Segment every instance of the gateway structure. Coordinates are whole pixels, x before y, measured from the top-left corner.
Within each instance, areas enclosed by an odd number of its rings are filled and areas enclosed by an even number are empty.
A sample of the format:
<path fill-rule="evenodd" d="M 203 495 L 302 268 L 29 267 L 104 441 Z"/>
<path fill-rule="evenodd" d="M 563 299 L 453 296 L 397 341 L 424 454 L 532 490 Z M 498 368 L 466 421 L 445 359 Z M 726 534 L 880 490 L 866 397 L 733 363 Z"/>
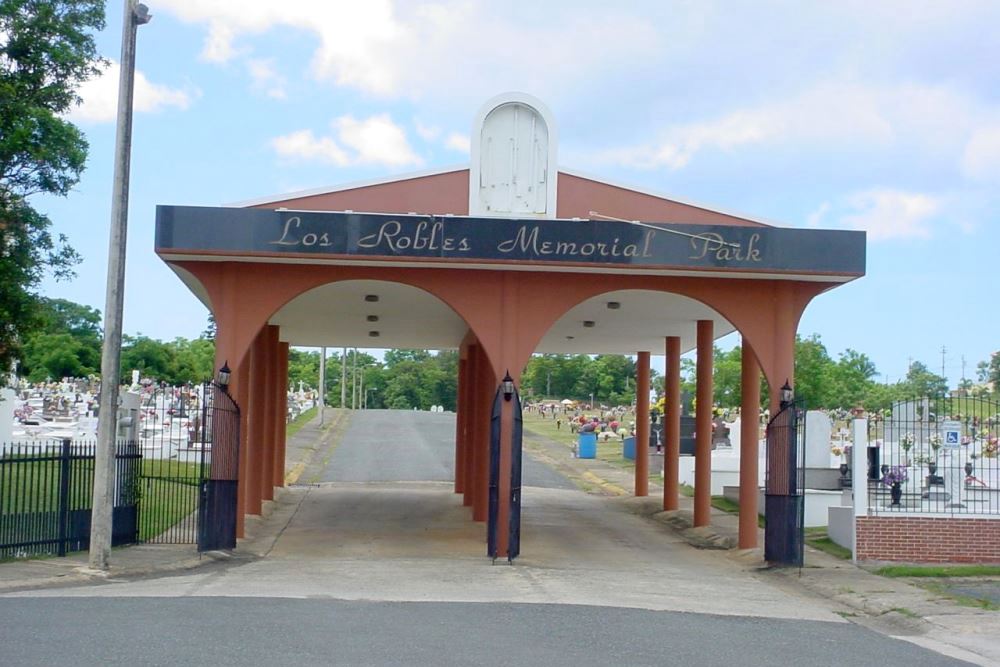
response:
<path fill-rule="evenodd" d="M 487 521 L 490 555 L 513 558 L 519 551 L 520 409 L 515 393 L 523 367 L 534 352 L 638 354 L 637 396 L 649 396 L 649 354 L 666 354 L 665 483 L 664 509 L 676 509 L 679 444 L 679 365 L 682 352 L 697 349 L 695 525 L 709 523 L 713 339 L 736 330 L 743 336 L 743 414 L 757 414 L 761 371 L 771 388 L 772 413 L 777 412 L 778 386 L 794 385 L 793 354 L 797 324 L 807 304 L 820 293 L 865 274 L 865 235 L 861 232 L 781 228 L 556 167 L 557 132 L 552 117 L 537 99 L 514 93 L 487 102 L 474 125 L 470 166 L 260 199 L 235 207 L 159 206 L 157 212 L 156 251 L 216 316 L 218 366 L 227 360 L 233 371 L 232 391 L 243 410 L 234 527 L 242 535 L 244 515 L 257 514 L 283 480 L 285 383 L 288 345 L 460 350 L 454 486 L 477 521 Z M 741 547 L 757 546 L 757 420 L 743 420 L 741 483 Z M 635 494 L 648 494 L 648 462 L 645 447 L 636 452 Z M 648 405 L 638 400 L 638 442 L 647 442 Z M 502 400 L 501 379 L 510 374 L 516 400 Z"/>

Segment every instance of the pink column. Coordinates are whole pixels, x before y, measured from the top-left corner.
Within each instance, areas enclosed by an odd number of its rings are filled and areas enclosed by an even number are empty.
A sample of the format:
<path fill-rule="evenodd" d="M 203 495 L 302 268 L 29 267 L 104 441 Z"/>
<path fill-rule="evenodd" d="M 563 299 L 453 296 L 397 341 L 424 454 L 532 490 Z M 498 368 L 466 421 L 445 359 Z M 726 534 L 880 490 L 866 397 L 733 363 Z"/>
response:
<path fill-rule="evenodd" d="M 680 420 L 680 337 L 666 337 L 665 346 L 666 359 L 665 372 L 665 391 L 664 440 L 664 493 L 663 506 L 664 510 L 678 510 L 679 486 Z"/>
<path fill-rule="evenodd" d="M 753 351 L 746 338 L 742 341 L 741 380 L 740 482 L 739 501 L 739 548 L 744 549 L 756 548 L 758 541 L 758 451 L 760 390 L 759 367 Z"/>
<path fill-rule="evenodd" d="M 648 495 L 649 474 L 649 462 L 648 445 L 650 438 L 649 395 L 650 383 L 650 352 L 641 350 L 637 355 L 636 406 L 636 419 L 637 423 L 635 447 L 635 477 L 634 484 L 636 497 L 643 497 Z"/>
<path fill-rule="evenodd" d="M 709 525 L 711 508 L 711 449 L 712 427 L 713 383 L 712 371 L 713 367 L 713 320 L 698 320 L 697 325 L 696 410 L 696 436 L 694 513 L 693 526 L 698 527 Z"/>

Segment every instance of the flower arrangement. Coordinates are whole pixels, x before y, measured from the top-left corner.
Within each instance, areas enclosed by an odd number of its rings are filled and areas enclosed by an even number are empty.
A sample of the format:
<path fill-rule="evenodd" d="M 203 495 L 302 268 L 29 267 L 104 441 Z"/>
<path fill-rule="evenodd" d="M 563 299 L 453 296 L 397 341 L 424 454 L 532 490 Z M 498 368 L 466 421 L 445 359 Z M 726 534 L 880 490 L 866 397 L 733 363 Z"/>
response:
<path fill-rule="evenodd" d="M 892 466 L 889 471 L 885 473 L 882 479 L 882 483 L 886 486 L 892 486 L 895 484 L 900 484 L 906 482 L 908 479 L 908 472 L 906 467 L 902 466 Z"/>
<path fill-rule="evenodd" d="M 913 446 L 915 442 L 915 435 L 910 431 L 901 437 L 900 444 L 904 452 L 908 452 Z"/>
<path fill-rule="evenodd" d="M 998 454 L 998 436 L 994 436 L 988 438 L 982 447 L 982 456 L 986 458 L 996 458 Z"/>
<path fill-rule="evenodd" d="M 831 453 L 835 456 L 840 457 L 844 452 L 844 450 L 840 447 L 835 445 L 831 447 Z"/>
<path fill-rule="evenodd" d="M 930 436 L 929 441 L 931 447 L 935 453 L 942 447 L 943 443 L 943 439 L 939 433 L 935 433 Z"/>

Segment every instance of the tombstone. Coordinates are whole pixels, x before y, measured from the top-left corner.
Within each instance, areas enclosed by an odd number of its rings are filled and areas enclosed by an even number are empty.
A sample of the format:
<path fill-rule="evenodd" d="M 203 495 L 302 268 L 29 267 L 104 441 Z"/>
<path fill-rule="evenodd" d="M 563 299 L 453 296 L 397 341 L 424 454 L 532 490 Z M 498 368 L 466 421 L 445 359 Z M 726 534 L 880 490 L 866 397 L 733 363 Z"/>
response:
<path fill-rule="evenodd" d="M 741 446 L 741 416 L 737 416 L 733 422 L 727 424 L 729 431 L 729 436 L 730 446 L 734 452 L 739 453 Z"/>
<path fill-rule="evenodd" d="M 806 413 L 805 454 L 805 468 L 831 468 L 830 457 L 830 449 L 832 430 L 832 422 L 826 412 L 815 410 L 811 410 Z"/>
<path fill-rule="evenodd" d="M 0 449 L 6 444 L 12 442 L 13 436 L 13 424 L 16 394 L 12 389 L 4 388 L 0 390 Z"/>

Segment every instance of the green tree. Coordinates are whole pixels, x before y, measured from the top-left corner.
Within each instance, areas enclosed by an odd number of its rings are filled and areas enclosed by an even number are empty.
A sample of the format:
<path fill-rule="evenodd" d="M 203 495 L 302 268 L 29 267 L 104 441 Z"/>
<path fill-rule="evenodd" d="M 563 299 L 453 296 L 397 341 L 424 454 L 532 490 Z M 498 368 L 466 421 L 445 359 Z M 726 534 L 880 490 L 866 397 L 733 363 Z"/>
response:
<path fill-rule="evenodd" d="M 164 382 L 173 383 L 174 350 L 167 344 L 140 334 L 136 336 L 124 335 L 121 356 L 121 377 L 125 380 L 130 379 L 132 370 L 139 370 L 142 377 Z"/>
<path fill-rule="evenodd" d="M 913 398 L 941 396 L 947 393 L 947 381 L 945 377 L 932 373 L 921 361 L 911 363 L 901 389 L 908 394 L 905 398 Z"/>
<path fill-rule="evenodd" d="M 28 336 L 42 326 L 38 316 L 38 298 L 35 292 L 43 277 L 50 272 L 58 279 L 68 278 L 79 258 L 61 235 L 53 239 L 50 220 L 31 206 L 29 197 L 41 193 L 65 196 L 79 179 L 86 161 L 87 144 L 81 131 L 61 117 L 79 102 L 77 85 L 97 74 L 100 63 L 92 33 L 104 28 L 104 0 L 0 0 L 0 249 L 0 368 L 8 368 Z"/>
<path fill-rule="evenodd" d="M 993 352 L 989 360 L 980 362 L 977 366 L 977 371 L 979 382 L 992 383 L 994 392 L 1000 391 L 1000 351 Z"/>

